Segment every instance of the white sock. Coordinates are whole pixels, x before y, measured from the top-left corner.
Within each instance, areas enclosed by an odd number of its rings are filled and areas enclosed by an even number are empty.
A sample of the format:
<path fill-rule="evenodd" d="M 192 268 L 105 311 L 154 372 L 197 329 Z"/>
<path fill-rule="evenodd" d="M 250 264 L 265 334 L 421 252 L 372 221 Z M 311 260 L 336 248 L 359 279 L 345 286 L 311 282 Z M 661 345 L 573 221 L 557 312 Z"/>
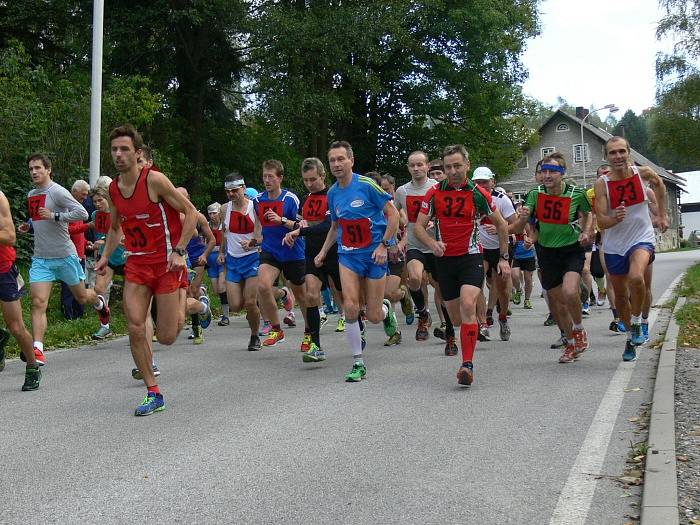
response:
<path fill-rule="evenodd" d="M 576 330 L 583 330 L 584 328 L 583 324 L 579 323 L 573 323 L 573 329 Z"/>
<path fill-rule="evenodd" d="M 640 324 L 641 322 L 641 316 L 637 315 L 637 316 L 632 315 L 634 316 L 631 316 L 631 324 Z"/>
<path fill-rule="evenodd" d="M 110 327 L 109 322 L 108 324 L 104 325 L 106 324 L 101 324 L 101 327 L 107 329 L 111 328 Z"/>
<path fill-rule="evenodd" d="M 34 341 L 33 346 L 39 350 L 43 352 L 44 347 L 43 342 L 39 341 Z"/>
<path fill-rule="evenodd" d="M 359 323 L 356 319 L 353 321 L 348 321 L 346 324 L 346 338 L 350 347 L 353 357 L 357 358 L 359 356 L 360 360 L 362 357 L 362 338 Z"/>
<path fill-rule="evenodd" d="M 388 316 L 389 312 L 388 308 L 385 303 L 382 303 L 383 319 L 386 319 Z"/>
<path fill-rule="evenodd" d="M 200 302 L 202 305 L 203 309 L 200 315 L 206 315 L 208 311 L 208 305 L 206 302 L 200 301 Z"/>
<path fill-rule="evenodd" d="M 102 300 L 101 296 L 97 296 L 97 301 L 94 305 L 94 307 L 96 310 L 100 310 L 102 309 L 104 305 L 104 301 Z"/>

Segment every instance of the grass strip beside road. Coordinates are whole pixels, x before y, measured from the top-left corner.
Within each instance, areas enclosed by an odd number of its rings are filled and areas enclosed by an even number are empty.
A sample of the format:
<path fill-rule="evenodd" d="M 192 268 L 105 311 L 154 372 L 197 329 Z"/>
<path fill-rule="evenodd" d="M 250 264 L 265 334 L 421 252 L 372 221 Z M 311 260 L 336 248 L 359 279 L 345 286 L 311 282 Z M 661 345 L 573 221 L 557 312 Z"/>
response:
<path fill-rule="evenodd" d="M 696 264 L 689 269 L 685 277 L 680 291 L 680 295 L 686 296 L 687 300 L 685 305 L 676 313 L 676 318 L 680 328 L 679 337 L 679 345 L 692 347 L 696 348 L 700 347 L 700 264 Z"/>

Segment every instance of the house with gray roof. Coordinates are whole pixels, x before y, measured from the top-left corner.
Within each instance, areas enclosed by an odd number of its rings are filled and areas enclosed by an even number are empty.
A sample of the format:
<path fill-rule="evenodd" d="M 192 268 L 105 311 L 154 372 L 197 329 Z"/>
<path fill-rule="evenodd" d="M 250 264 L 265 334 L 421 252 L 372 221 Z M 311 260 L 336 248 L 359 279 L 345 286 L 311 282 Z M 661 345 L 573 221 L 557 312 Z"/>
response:
<path fill-rule="evenodd" d="M 538 130 L 537 140 L 525 149 L 523 156 L 513 173 L 505 177 L 498 177 L 497 184 L 518 197 L 524 197 L 535 184 L 534 177 L 535 165 L 546 155 L 554 151 L 562 153 L 567 163 L 566 179 L 577 185 L 589 188 L 595 182 L 597 168 L 605 162 L 605 143 L 612 135 L 603 129 L 582 120 L 587 115 L 587 110 L 577 107 L 577 117 L 561 110 L 555 111 Z M 686 179 L 655 164 L 632 148 L 631 157 L 636 165 L 645 165 L 651 167 L 664 181 L 667 191 L 667 204 L 670 226 L 666 233 L 657 232 L 657 249 L 662 250 L 678 247 L 681 236 L 680 195 Z M 580 139 L 583 124 L 583 141 Z"/>

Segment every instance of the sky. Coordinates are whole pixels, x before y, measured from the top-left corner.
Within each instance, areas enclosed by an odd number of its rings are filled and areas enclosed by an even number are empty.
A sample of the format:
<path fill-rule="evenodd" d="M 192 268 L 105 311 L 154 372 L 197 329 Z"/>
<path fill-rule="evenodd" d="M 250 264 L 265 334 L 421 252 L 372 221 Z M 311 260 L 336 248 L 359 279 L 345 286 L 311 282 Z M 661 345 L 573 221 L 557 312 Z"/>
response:
<path fill-rule="evenodd" d="M 541 34 L 528 42 L 523 62 L 530 75 L 524 86 L 525 93 L 549 105 L 554 105 L 560 96 L 573 106 L 600 107 L 613 103 L 621 109 L 614 115 L 619 119 L 628 108 L 638 114 L 655 103 L 655 60 L 657 52 L 670 50 L 671 42 L 658 42 L 655 35 L 657 25 L 663 14 L 656 0 L 590 0 L 586 2 L 567 0 L 545 0 L 541 5 Z M 608 116 L 607 110 L 597 113 L 603 120 Z"/>

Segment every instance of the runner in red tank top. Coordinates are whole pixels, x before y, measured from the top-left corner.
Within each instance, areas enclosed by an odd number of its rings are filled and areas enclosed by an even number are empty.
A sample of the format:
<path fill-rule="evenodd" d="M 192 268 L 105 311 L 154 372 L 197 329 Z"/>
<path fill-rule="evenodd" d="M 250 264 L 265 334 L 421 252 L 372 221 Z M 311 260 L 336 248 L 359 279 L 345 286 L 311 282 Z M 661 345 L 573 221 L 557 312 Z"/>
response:
<path fill-rule="evenodd" d="M 195 229 L 197 212 L 193 205 L 178 192 L 166 176 L 147 167 L 139 171 L 137 159 L 144 142 L 134 127 L 128 124 L 114 129 L 110 136 L 112 158 L 119 175 L 110 186 L 110 202 L 111 224 L 104 251 L 94 270 L 99 274 L 104 273 L 110 256 L 124 233 L 126 250 L 129 254 L 125 267 L 124 303 L 130 305 L 125 311 L 128 322 L 131 351 L 137 368 L 141 372 L 148 391 L 144 401 L 136 408 L 135 415 L 148 415 L 164 409 L 164 401 L 156 382 L 152 367 L 152 360 L 147 337 L 146 320 L 151 299 L 155 296 L 158 313 L 157 337 L 161 344 L 171 345 L 184 325 L 187 281 L 185 248 Z M 184 221 L 180 222 L 179 213 L 184 213 Z"/>

